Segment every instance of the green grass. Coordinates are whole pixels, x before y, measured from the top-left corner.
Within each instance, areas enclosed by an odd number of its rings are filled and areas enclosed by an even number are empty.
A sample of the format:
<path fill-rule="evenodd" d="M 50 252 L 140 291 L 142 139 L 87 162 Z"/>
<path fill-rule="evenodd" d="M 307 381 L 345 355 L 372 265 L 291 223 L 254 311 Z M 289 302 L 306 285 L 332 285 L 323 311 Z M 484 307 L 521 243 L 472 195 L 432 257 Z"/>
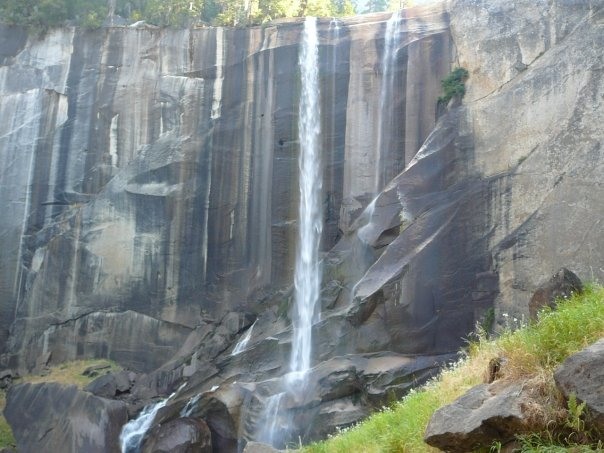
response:
<path fill-rule="evenodd" d="M 308 453 L 366 452 L 370 453 L 395 452 L 412 453 L 433 452 L 437 451 L 423 442 L 423 435 L 429 419 L 438 408 L 450 403 L 472 387 L 482 382 L 490 360 L 496 357 L 504 357 L 507 361 L 503 369 L 502 380 L 530 379 L 545 392 L 553 392 L 546 396 L 551 406 L 552 413 L 544 414 L 552 417 L 565 411 L 559 396 L 554 394 L 552 372 L 565 358 L 604 336 L 604 286 L 588 286 L 583 294 L 560 302 L 556 310 L 541 312 L 538 322 L 513 332 L 507 332 L 497 339 L 490 341 L 482 340 L 470 345 L 467 357 L 456 365 L 442 372 L 439 378 L 412 392 L 392 407 L 375 414 L 360 424 L 325 441 L 306 446 L 302 451 Z M 571 439 L 567 439 L 566 446 L 555 438 L 536 435 L 522 439 L 522 451 L 539 453 L 595 451 L 583 446 L 569 447 Z"/>
<path fill-rule="evenodd" d="M 65 384 L 75 384 L 81 389 L 99 376 L 90 377 L 82 374 L 85 369 L 93 365 L 108 365 L 109 368 L 98 371 L 100 375 L 109 372 L 122 370 L 116 363 L 106 359 L 90 359 L 88 360 L 81 360 L 68 362 L 49 368 L 49 374 L 43 376 L 34 374 L 25 376 L 20 382 L 38 383 L 45 382 L 57 382 Z"/>
<path fill-rule="evenodd" d="M 6 401 L 5 397 L 6 397 L 5 393 L 2 389 L 0 392 L 0 449 L 6 447 L 12 447 L 16 446 L 16 444 L 11 428 L 2 414 Z"/>

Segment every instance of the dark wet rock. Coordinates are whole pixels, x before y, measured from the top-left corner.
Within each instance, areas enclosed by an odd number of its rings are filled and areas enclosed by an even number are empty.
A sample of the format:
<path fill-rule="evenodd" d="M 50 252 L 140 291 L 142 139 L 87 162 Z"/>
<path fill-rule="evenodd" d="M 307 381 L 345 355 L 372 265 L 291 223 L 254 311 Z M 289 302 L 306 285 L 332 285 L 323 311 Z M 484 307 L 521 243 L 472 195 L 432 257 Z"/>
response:
<path fill-rule="evenodd" d="M 99 377 L 87 385 L 84 390 L 101 397 L 108 398 L 113 398 L 121 394 L 128 392 L 133 385 L 129 371 L 121 371 L 119 372 L 106 374 Z"/>
<path fill-rule="evenodd" d="M 106 453 L 119 452 L 119 435 L 122 427 L 127 421 L 127 411 L 125 403 L 100 398 L 79 390 L 74 386 L 67 386 L 56 383 L 43 383 L 39 384 L 21 384 L 12 386 L 8 392 L 4 414 L 13 431 L 19 452 Z"/>
<path fill-rule="evenodd" d="M 555 308 L 557 299 L 567 299 L 573 294 L 577 294 L 583 292 L 583 284 L 577 275 L 566 268 L 562 268 L 557 272 L 545 283 L 539 286 L 531 298 L 529 304 L 529 313 L 532 320 L 536 320 L 539 310 L 545 307 Z"/>
<path fill-rule="evenodd" d="M 16 371 L 12 370 L 8 369 L 10 370 L 6 370 L 0 371 L 0 389 L 4 389 L 10 386 L 13 380 L 19 377 L 19 375 Z"/>
<path fill-rule="evenodd" d="M 554 378 L 558 388 L 567 399 L 574 394 L 579 403 L 584 402 L 588 413 L 587 421 L 589 426 L 597 430 L 604 436 L 604 338 L 566 359 L 555 371 Z"/>
<path fill-rule="evenodd" d="M 212 447 L 211 434 L 209 428 L 203 420 L 186 417 L 181 417 L 163 424 L 157 425 L 146 435 L 141 448 L 141 453 L 212 453 Z"/>
<path fill-rule="evenodd" d="M 244 400 L 245 390 L 241 387 L 237 385 L 228 386 L 226 385 L 212 391 L 207 392 L 201 395 L 198 402 L 190 410 L 190 416 L 205 420 L 212 434 L 212 444 L 215 451 L 236 451 L 239 437 L 239 426 L 240 416 Z"/>
<path fill-rule="evenodd" d="M 536 403 L 529 393 L 524 383 L 501 385 L 496 384 L 484 384 L 474 387 L 452 403 L 437 410 L 429 421 L 424 437 L 425 442 L 432 446 L 451 453 L 463 453 L 483 447 L 489 447 L 495 441 L 506 442 L 514 439 L 516 435 L 533 430 L 539 430 L 539 422 L 535 417 L 534 407 Z"/>

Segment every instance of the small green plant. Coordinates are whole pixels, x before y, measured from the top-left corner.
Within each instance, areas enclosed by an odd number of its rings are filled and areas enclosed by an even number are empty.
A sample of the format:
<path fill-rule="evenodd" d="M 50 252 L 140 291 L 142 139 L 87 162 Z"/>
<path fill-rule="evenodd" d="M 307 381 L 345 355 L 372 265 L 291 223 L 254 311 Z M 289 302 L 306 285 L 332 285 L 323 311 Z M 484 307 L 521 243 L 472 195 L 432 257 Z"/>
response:
<path fill-rule="evenodd" d="M 575 393 L 571 393 L 568 400 L 568 417 L 566 423 L 567 427 L 571 429 L 576 432 L 581 433 L 585 431 L 585 424 L 582 418 L 585 407 L 585 402 L 578 404 Z"/>
<path fill-rule="evenodd" d="M 468 79 L 469 75 L 468 71 L 464 68 L 458 67 L 453 70 L 446 78 L 441 81 L 441 83 L 444 93 L 438 100 L 443 103 L 447 103 L 454 97 L 463 97 L 465 93 L 465 81 Z"/>
<path fill-rule="evenodd" d="M 499 441 L 494 441 L 489 450 L 489 453 L 501 453 L 502 445 L 503 444 Z"/>

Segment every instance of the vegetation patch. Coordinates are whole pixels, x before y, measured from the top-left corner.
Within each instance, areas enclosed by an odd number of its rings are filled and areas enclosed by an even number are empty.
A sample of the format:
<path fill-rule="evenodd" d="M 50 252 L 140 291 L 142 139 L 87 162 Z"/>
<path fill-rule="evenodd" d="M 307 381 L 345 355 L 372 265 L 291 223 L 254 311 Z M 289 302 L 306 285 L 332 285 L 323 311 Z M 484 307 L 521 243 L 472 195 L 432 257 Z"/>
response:
<path fill-rule="evenodd" d="M 104 359 L 92 359 L 88 360 L 81 360 L 68 362 L 55 366 L 51 367 L 42 375 L 28 375 L 22 378 L 19 382 L 37 383 L 48 382 L 56 382 L 64 384 L 73 384 L 77 386 L 81 389 L 90 383 L 100 375 L 121 370 L 121 367 L 112 361 Z M 91 367 L 104 367 L 95 374 L 83 375 L 84 371 Z"/>
<path fill-rule="evenodd" d="M 463 98 L 465 92 L 465 83 L 469 76 L 468 71 L 464 68 L 458 67 L 453 70 L 446 78 L 441 81 L 442 88 L 444 93 L 438 100 L 446 105 L 453 97 Z"/>
<path fill-rule="evenodd" d="M 485 335 L 479 334 L 480 339 L 470 344 L 464 359 L 442 372 L 439 377 L 420 388 L 411 392 L 401 401 L 375 414 L 353 428 L 340 433 L 325 441 L 309 445 L 302 450 L 307 453 L 332 453 L 356 451 L 370 452 L 399 452 L 418 453 L 439 451 L 423 443 L 423 436 L 427 425 L 433 413 L 439 408 L 454 401 L 472 387 L 483 382 L 486 371 L 491 360 L 503 357 L 506 361 L 501 370 L 501 379 L 512 382 L 521 379 L 530 379 L 544 394 L 551 406 L 548 412 L 550 430 L 519 438 L 521 452 L 564 452 L 603 451 L 604 446 L 586 432 L 581 432 L 581 408 L 570 400 L 566 408 L 553 384 L 553 371 L 563 360 L 604 336 L 604 286 L 587 286 L 584 293 L 559 302 L 557 309 L 542 311 L 537 322 L 514 331 L 507 331 L 495 340 L 486 340 Z M 494 444 L 490 451 L 497 452 L 502 446 Z"/>

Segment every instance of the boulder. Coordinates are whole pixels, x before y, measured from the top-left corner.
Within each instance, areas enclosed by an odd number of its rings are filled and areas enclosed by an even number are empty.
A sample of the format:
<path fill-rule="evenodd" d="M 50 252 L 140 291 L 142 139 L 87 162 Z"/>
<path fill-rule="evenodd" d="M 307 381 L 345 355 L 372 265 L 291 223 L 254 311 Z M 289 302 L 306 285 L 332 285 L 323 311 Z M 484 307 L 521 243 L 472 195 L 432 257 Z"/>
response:
<path fill-rule="evenodd" d="M 14 378 L 20 377 L 18 373 L 12 370 L 9 369 L 7 370 L 0 371 L 0 389 L 4 389 L 10 386 Z"/>
<path fill-rule="evenodd" d="M 142 445 L 141 452 L 144 453 L 212 453 L 211 433 L 206 423 L 202 420 L 189 417 L 182 417 L 168 422 L 164 424 L 158 425 L 148 433 Z"/>
<path fill-rule="evenodd" d="M 578 402 L 584 402 L 589 413 L 588 423 L 604 435 L 604 338 L 566 359 L 555 371 L 554 376 L 557 387 L 567 399 L 573 393 L 576 397 Z"/>
<path fill-rule="evenodd" d="M 126 371 L 121 371 L 116 373 L 110 373 L 100 376 L 85 387 L 84 390 L 101 397 L 108 398 L 112 398 L 118 395 L 129 391 L 132 385 L 132 382 L 130 378 L 130 373 Z"/>
<path fill-rule="evenodd" d="M 562 268 L 551 277 L 547 282 L 539 286 L 531 298 L 529 305 L 529 312 L 531 320 L 536 320 L 539 310 L 547 306 L 551 308 L 555 308 L 557 299 L 570 297 L 574 293 L 581 293 L 583 290 L 583 285 L 578 276 L 566 268 Z"/>
<path fill-rule="evenodd" d="M 432 446 L 448 452 L 466 452 L 491 445 L 493 441 L 500 441 L 504 443 L 514 439 L 515 435 L 529 431 L 539 425 L 533 414 L 540 411 L 534 410 L 536 403 L 531 397 L 524 383 L 505 385 L 495 383 L 489 385 L 485 384 L 479 385 L 470 390 L 451 404 L 441 408 L 434 413 L 427 427 L 424 438 L 425 442 Z"/>
<path fill-rule="evenodd" d="M 31 384 L 27 383 L 13 386 L 8 391 L 4 414 L 14 433 L 18 451 L 24 452 L 103 453 L 119 452 L 119 435 L 122 427 L 127 421 L 127 409 L 124 403 L 100 398 L 80 390 L 75 385 L 64 385 L 57 383 L 49 383 Z"/>

